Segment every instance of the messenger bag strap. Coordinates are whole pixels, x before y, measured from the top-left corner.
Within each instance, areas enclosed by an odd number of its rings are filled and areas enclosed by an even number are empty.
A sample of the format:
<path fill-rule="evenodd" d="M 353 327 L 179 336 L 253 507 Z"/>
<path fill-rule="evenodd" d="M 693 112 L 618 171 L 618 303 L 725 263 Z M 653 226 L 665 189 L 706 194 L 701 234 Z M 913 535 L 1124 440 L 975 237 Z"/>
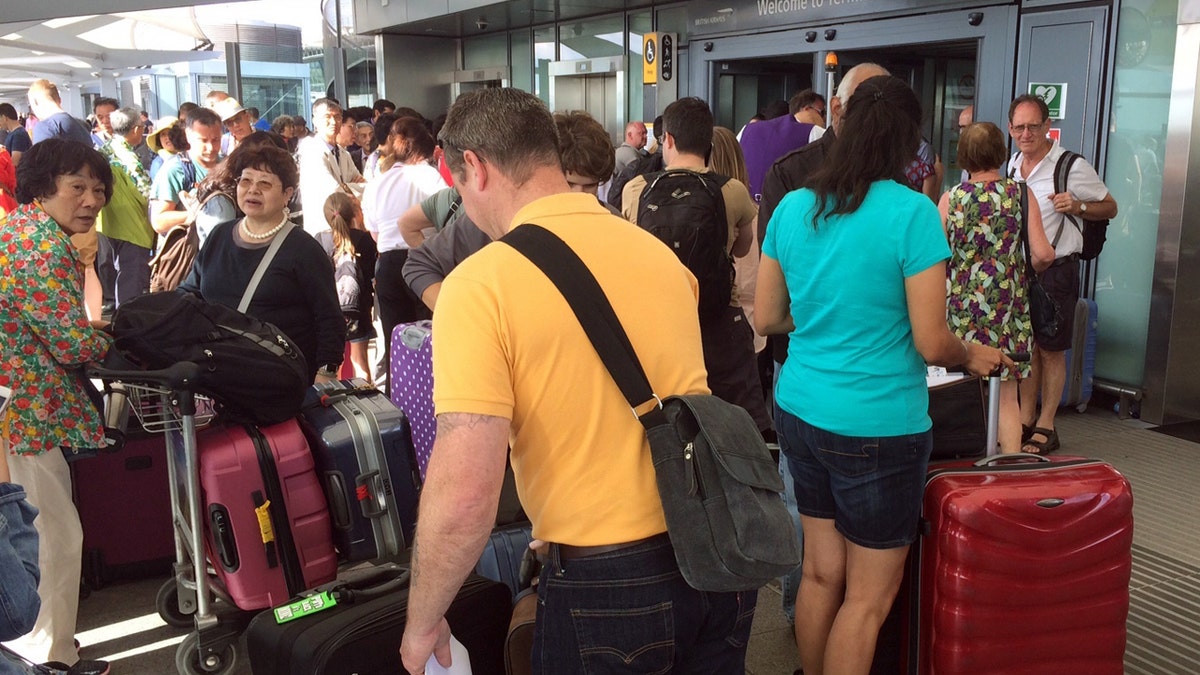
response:
<path fill-rule="evenodd" d="M 1028 220 L 1028 191 L 1027 184 L 1023 182 L 1019 182 L 1020 194 L 1020 207 L 1022 219 L 1020 230 L 1020 239 L 1024 252 L 1025 268 L 1026 274 L 1036 276 L 1037 274 L 1031 260 L 1031 252 L 1029 243 Z"/>
<path fill-rule="evenodd" d="M 579 257 L 561 238 L 541 226 L 526 223 L 515 228 L 500 239 L 526 257 L 546 275 L 562 294 L 573 311 L 598 354 L 640 422 L 648 429 L 666 423 L 666 418 L 629 339 L 598 281 Z M 635 410 L 651 401 L 658 401 L 654 409 L 639 416 Z"/>
<path fill-rule="evenodd" d="M 271 242 L 248 284 L 236 310 L 245 314 L 262 279 L 282 244 L 284 239 L 289 235 L 294 226 L 289 222 L 284 225 L 282 230 L 277 234 Z"/>

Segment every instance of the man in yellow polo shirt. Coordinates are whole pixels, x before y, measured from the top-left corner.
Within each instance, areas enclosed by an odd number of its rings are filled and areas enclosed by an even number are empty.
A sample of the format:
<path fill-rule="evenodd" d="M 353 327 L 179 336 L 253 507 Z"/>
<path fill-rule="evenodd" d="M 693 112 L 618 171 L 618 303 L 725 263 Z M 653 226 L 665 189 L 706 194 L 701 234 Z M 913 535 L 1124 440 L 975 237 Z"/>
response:
<path fill-rule="evenodd" d="M 550 543 L 541 580 L 533 662 L 535 673 L 610 672 L 742 672 L 756 593 L 703 593 L 690 588 L 680 575 L 666 529 L 645 434 L 560 293 L 538 268 L 505 243 L 493 243 L 466 260 L 445 279 L 434 317 L 434 378 L 438 433 L 422 497 L 402 658 L 409 673 L 422 673 L 431 653 L 447 664 L 449 628 L 442 617 L 466 576 L 478 561 L 494 520 L 509 441 L 517 487 L 538 539 Z M 513 89 L 491 89 L 465 93 L 452 108 L 439 136 L 468 216 L 494 240 L 527 221 L 539 224 L 562 238 L 590 268 L 614 307 L 657 395 L 707 392 L 697 312 L 697 282 L 669 249 L 648 233 L 609 213 L 592 195 L 571 192 L 561 168 L 552 116 L 536 96 Z"/>

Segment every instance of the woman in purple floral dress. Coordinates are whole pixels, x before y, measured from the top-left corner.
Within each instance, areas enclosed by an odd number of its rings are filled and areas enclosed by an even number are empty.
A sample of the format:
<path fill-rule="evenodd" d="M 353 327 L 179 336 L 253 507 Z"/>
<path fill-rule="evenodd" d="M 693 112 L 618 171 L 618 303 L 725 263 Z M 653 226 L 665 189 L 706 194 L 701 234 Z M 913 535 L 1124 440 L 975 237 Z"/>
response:
<path fill-rule="evenodd" d="M 1022 225 L 1020 184 L 1001 175 L 999 169 L 1007 157 L 1003 133 L 993 124 L 984 122 L 971 125 L 961 132 L 957 153 L 958 165 L 969 172 L 969 180 L 943 194 L 939 206 L 952 253 L 948 266 L 948 319 L 951 330 L 962 339 L 998 348 L 1007 353 L 1029 353 L 1032 348 L 1032 329 L 1027 302 L 1025 261 L 1020 234 Z M 1021 433 L 1016 380 L 1029 376 L 1029 362 L 1017 363 L 1016 372 L 1002 370 L 999 437 L 1001 453 L 1015 453 L 1021 450 Z M 1053 262 L 1054 252 L 1044 232 L 1036 199 L 1028 199 L 1028 228 L 1033 264 L 1039 272 Z"/>
<path fill-rule="evenodd" d="M 61 448 L 99 448 L 105 438 L 101 418 L 81 384 L 79 366 L 104 359 L 112 340 L 87 319 L 83 306 L 83 267 L 69 237 L 92 230 L 100 210 L 112 195 L 112 174 L 107 160 L 98 152 L 78 142 L 51 138 L 37 143 L 23 155 L 17 171 L 16 196 L 21 205 L 0 222 L 0 384 L 12 388 L 12 399 L 0 422 L 0 451 L 7 453 L 12 482 L 24 485 L 30 503 L 40 511 L 34 525 L 38 533 L 41 607 L 32 632 L 6 645 L 33 662 L 57 661 L 70 665 L 80 660 L 74 644 L 82 551 L 82 529 L 72 498 L 71 476 Z"/>

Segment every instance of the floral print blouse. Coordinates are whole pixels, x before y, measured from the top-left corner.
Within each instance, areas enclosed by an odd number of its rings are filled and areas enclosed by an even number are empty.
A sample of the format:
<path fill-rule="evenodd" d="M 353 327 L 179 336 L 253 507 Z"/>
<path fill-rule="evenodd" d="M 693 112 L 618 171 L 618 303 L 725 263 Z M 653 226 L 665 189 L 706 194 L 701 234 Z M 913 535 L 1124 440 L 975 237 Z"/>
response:
<path fill-rule="evenodd" d="M 104 437 L 101 417 L 79 381 L 78 366 L 103 359 L 111 344 L 110 335 L 91 327 L 83 308 L 83 268 L 72 243 L 56 222 L 35 203 L 20 206 L 0 222 L 0 384 L 13 389 L 12 399 L 0 424 L 13 454 L 35 455 L 62 448 L 101 448 Z"/>

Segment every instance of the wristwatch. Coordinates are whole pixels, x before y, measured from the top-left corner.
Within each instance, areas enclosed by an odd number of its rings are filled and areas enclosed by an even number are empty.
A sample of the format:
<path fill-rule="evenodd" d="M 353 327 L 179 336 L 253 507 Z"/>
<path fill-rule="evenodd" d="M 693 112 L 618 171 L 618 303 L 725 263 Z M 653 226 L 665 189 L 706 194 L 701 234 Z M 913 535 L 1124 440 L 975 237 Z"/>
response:
<path fill-rule="evenodd" d="M 340 368 L 340 364 L 327 363 L 321 366 L 317 371 L 317 375 L 325 377 L 335 377 L 338 375 Z"/>
<path fill-rule="evenodd" d="M 1087 203 L 1081 200 L 1079 208 L 1081 214 L 1086 214 L 1088 209 L 1087 207 Z"/>

